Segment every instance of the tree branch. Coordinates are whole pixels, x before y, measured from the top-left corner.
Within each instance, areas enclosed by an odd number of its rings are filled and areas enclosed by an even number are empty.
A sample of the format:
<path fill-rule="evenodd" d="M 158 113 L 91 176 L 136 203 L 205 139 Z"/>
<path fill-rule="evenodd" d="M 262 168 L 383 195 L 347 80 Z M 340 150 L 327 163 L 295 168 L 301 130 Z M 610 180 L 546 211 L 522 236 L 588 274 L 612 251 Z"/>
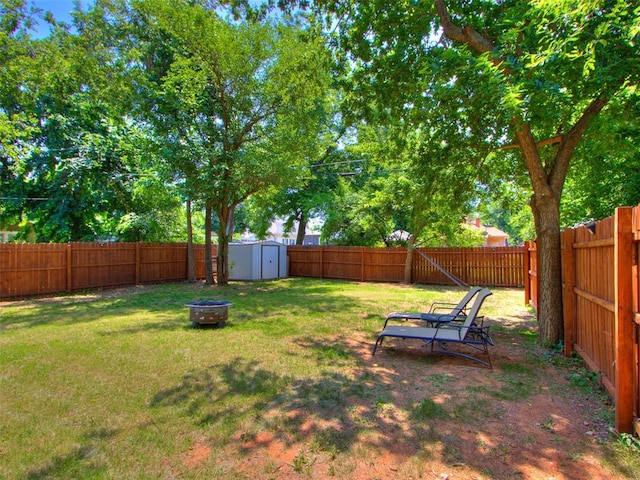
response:
<path fill-rule="evenodd" d="M 450 39 L 467 45 L 479 53 L 484 53 L 493 51 L 494 47 L 492 42 L 482 36 L 471 27 L 465 27 L 461 28 L 453 23 L 449 14 L 444 0 L 436 0 L 436 9 L 442 25 L 445 35 Z"/>
<path fill-rule="evenodd" d="M 535 140 L 531 131 L 531 125 L 527 122 L 523 123 L 518 119 L 514 117 L 513 121 L 515 128 L 515 135 L 519 146 L 523 154 L 525 165 L 529 174 L 533 189 L 536 195 L 553 196 L 553 192 L 549 186 L 547 174 L 543 166 Z"/>
<path fill-rule="evenodd" d="M 601 111 L 609 101 L 610 97 L 602 95 L 592 101 L 584 111 L 578 120 L 564 137 L 555 158 L 553 166 L 549 174 L 549 182 L 553 190 L 559 195 L 562 190 L 570 161 L 574 151 L 578 144 L 582 136 L 588 127 L 591 119 Z"/>
<path fill-rule="evenodd" d="M 564 137 L 561 135 L 554 137 L 550 138 L 536 142 L 536 146 L 539 147 L 550 145 L 561 143 L 564 141 Z M 500 147 L 499 146 L 498 150 L 519 149 L 521 145 L 517 144 L 512 144 Z"/>
<path fill-rule="evenodd" d="M 469 26 L 460 27 L 454 24 L 448 12 L 446 4 L 444 0 L 436 0 L 436 10 L 442 26 L 445 35 L 452 40 L 468 46 L 473 50 L 481 54 L 493 52 L 495 48 L 492 41 L 486 38 Z M 505 60 L 493 55 L 490 59 L 494 65 L 500 67 L 503 73 L 510 73 L 510 69 L 506 65 Z"/>

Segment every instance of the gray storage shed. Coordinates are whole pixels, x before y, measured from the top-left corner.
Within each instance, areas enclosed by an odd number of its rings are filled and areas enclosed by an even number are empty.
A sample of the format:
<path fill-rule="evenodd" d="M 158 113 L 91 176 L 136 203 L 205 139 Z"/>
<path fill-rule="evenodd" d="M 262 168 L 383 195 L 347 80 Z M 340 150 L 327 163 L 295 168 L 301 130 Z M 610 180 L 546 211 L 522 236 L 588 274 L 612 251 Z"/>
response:
<path fill-rule="evenodd" d="M 280 243 L 272 241 L 264 241 L 266 242 L 234 243 L 229 245 L 229 267 L 230 273 L 229 278 L 232 280 L 261 280 L 281 278 L 287 277 L 287 257 L 286 246 Z"/>

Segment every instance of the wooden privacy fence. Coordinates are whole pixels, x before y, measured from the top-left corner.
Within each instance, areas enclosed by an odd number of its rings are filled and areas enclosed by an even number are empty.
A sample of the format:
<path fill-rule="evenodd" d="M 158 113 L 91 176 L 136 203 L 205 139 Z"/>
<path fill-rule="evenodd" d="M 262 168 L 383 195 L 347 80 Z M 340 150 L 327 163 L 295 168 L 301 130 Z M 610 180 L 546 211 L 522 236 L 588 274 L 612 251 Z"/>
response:
<path fill-rule="evenodd" d="M 340 279 L 359 281 L 401 282 L 404 278 L 405 261 L 407 253 L 407 248 L 382 248 L 319 246 L 288 246 L 289 276 L 295 276 Z M 496 247 L 494 248 L 459 248 L 415 249 L 435 261 L 438 265 L 464 282 L 469 284 L 487 286 L 522 287 L 524 283 L 524 247 Z M 414 252 L 412 264 L 412 282 L 431 284 L 454 284 L 451 280 L 417 252 Z"/>
<path fill-rule="evenodd" d="M 616 429 L 621 432 L 640 434 L 640 389 L 639 348 L 640 322 L 638 257 L 640 253 L 640 206 L 633 208 L 626 207 L 616 209 L 615 215 L 590 225 L 564 230 L 562 234 L 562 263 L 565 355 L 577 352 L 590 369 L 601 374 L 602 384 L 614 398 L 616 411 Z M 528 295 L 525 299 L 535 304 L 537 296 L 536 258 L 535 248 L 531 245 L 528 272 L 532 273 L 525 282 L 533 287 L 525 290 Z"/>
<path fill-rule="evenodd" d="M 108 287 L 181 280 L 187 279 L 187 243 L 120 243 L 106 242 L 102 243 L 31 244 L 0 244 L 0 299 L 76 291 L 91 288 Z M 197 278 L 204 278 L 204 246 L 194 245 L 194 253 Z"/>
<path fill-rule="evenodd" d="M 106 243 L 30 244 L 0 244 L 0 299 L 78 291 L 86 289 L 183 280 L 187 278 L 187 243 Z M 405 248 L 375 248 L 320 246 L 289 246 L 288 250 L 289 262 L 289 275 L 362 281 L 401 282 L 404 277 L 404 265 L 407 252 Z M 524 249 L 520 247 L 495 247 L 497 248 L 417 249 L 435 261 L 438 265 L 468 284 L 513 287 L 522 286 L 524 281 L 523 261 Z M 451 280 L 424 258 L 416 252 L 413 256 L 412 281 L 433 284 L 452 284 Z M 204 278 L 204 246 L 195 245 L 196 278 Z"/>

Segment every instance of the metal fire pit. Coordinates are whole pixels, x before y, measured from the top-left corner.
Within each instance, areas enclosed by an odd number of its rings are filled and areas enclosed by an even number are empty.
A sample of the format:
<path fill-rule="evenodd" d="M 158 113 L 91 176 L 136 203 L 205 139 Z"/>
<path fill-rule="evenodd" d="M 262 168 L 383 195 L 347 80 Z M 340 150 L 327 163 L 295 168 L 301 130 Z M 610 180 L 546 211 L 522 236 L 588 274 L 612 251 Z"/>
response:
<path fill-rule="evenodd" d="M 223 327 L 228 317 L 228 308 L 232 303 L 225 301 L 195 301 L 184 305 L 190 308 L 190 320 L 194 326 L 203 325 L 214 325 L 218 327 Z"/>

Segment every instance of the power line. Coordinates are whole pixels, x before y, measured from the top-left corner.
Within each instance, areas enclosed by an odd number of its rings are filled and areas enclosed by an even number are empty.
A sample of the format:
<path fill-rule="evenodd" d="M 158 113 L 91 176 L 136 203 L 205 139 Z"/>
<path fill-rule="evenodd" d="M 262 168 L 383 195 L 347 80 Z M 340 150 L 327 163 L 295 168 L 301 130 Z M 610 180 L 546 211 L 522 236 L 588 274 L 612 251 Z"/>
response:
<path fill-rule="evenodd" d="M 0 200 L 24 200 L 43 201 L 51 200 L 54 198 L 44 197 L 0 197 Z"/>
<path fill-rule="evenodd" d="M 365 162 L 365 160 L 347 160 L 343 161 L 327 163 L 319 163 L 310 165 L 310 167 L 321 167 L 339 165 L 343 164 L 358 163 Z"/>

